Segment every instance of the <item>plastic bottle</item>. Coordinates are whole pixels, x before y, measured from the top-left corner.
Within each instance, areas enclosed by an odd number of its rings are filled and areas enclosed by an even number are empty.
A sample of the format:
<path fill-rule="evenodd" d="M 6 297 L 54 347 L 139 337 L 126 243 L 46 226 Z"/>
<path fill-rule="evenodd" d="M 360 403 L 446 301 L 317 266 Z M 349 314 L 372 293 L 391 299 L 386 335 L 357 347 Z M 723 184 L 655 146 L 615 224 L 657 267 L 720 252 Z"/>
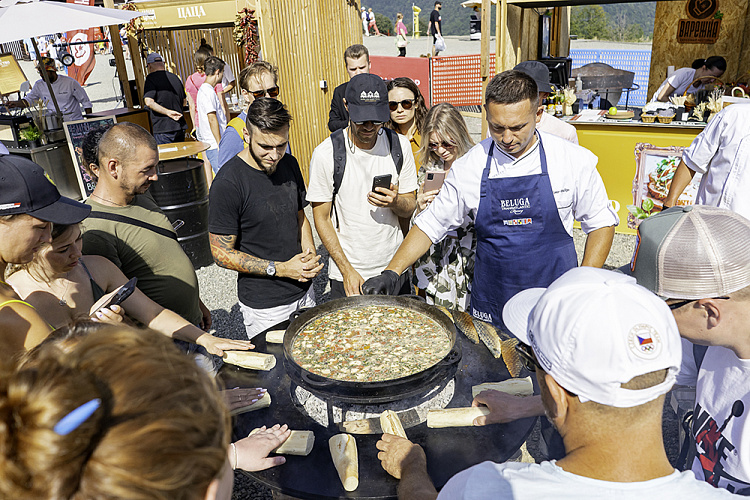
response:
<path fill-rule="evenodd" d="M 575 88 L 577 93 L 582 92 L 582 81 L 580 76 L 579 74 L 576 78 L 575 83 Z"/>

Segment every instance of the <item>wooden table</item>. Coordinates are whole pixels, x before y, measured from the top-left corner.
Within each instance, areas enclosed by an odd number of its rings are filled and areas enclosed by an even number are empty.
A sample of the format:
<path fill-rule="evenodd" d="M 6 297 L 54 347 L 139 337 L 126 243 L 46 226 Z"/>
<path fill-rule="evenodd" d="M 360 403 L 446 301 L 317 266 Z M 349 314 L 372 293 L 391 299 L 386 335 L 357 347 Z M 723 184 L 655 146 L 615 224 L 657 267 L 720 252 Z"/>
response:
<path fill-rule="evenodd" d="M 158 145 L 159 153 L 159 159 L 160 161 L 176 159 L 196 155 L 209 149 L 210 145 L 208 143 L 197 141 L 186 141 L 167 144 Z"/>

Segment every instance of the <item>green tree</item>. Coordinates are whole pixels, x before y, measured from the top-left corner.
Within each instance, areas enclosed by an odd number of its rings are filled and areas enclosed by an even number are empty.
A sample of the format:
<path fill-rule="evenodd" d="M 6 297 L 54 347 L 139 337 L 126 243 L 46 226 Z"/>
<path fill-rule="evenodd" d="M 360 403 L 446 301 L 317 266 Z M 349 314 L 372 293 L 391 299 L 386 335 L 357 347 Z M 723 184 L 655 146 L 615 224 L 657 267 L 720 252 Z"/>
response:
<path fill-rule="evenodd" d="M 607 36 L 607 29 L 608 17 L 603 8 L 599 5 L 590 5 L 586 6 L 576 6 L 572 8 L 570 27 L 570 33 L 584 39 L 601 39 Z"/>
<path fill-rule="evenodd" d="M 392 22 L 389 18 L 384 15 L 379 13 L 375 13 L 375 18 L 377 27 L 381 34 L 390 35 L 395 33 L 394 26 Z"/>

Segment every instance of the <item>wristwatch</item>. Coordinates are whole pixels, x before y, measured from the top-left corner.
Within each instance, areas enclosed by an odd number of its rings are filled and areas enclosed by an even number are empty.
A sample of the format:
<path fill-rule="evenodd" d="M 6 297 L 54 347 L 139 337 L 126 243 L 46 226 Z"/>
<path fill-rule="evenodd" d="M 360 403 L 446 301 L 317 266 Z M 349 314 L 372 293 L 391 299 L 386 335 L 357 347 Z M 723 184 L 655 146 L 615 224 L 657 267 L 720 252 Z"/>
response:
<path fill-rule="evenodd" d="M 269 261 L 269 263 L 266 268 L 266 274 L 269 276 L 275 276 L 276 272 L 276 268 L 275 263 L 274 261 Z"/>

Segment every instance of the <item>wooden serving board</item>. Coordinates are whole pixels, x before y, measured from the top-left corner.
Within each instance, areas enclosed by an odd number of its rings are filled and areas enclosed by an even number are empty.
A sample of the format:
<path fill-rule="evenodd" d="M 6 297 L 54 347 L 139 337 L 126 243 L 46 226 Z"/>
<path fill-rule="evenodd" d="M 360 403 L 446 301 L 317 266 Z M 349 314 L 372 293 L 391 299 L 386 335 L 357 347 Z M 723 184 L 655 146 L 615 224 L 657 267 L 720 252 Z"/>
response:
<path fill-rule="evenodd" d="M 634 112 L 630 111 L 618 111 L 617 115 L 612 115 L 608 113 L 604 116 L 609 119 L 619 120 L 623 120 L 632 119 L 634 116 Z"/>

